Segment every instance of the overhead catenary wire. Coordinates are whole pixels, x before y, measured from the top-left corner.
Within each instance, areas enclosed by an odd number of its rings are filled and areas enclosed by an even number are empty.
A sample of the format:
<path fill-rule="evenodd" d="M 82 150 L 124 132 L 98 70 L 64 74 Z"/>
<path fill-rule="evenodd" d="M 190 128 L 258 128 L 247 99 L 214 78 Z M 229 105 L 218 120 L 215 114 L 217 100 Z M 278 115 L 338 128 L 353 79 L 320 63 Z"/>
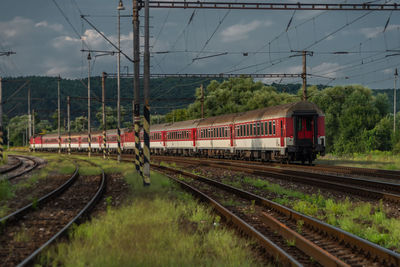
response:
<path fill-rule="evenodd" d="M 58 4 L 56 0 L 52 0 L 52 1 L 55 5 L 64 18 L 70 26 L 75 34 L 78 38 L 78 39 L 82 40 L 82 41 L 88 49 L 90 49 L 89 45 L 84 41 L 82 37 L 78 32 L 67 16 Z"/>

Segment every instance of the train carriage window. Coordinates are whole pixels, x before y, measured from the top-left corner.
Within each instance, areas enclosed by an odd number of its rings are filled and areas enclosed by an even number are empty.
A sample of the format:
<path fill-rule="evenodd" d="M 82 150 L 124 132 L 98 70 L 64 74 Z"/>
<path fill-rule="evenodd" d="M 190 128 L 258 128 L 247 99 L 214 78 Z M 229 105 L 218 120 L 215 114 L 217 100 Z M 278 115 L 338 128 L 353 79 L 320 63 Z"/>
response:
<path fill-rule="evenodd" d="M 246 124 L 246 136 L 250 136 L 251 135 L 250 132 L 250 125 L 248 124 Z"/>
<path fill-rule="evenodd" d="M 261 136 L 265 135 L 264 134 L 264 126 L 263 122 L 259 123 L 262 124 L 260 126 L 261 132 Z"/>
<path fill-rule="evenodd" d="M 273 135 L 276 135 L 276 131 L 275 120 L 273 122 Z"/>
<path fill-rule="evenodd" d="M 273 122 L 269 121 L 269 135 L 272 135 L 272 123 Z"/>
<path fill-rule="evenodd" d="M 260 122 L 258 122 L 257 125 L 257 136 L 260 136 L 261 134 L 261 129 Z"/>
<path fill-rule="evenodd" d="M 280 124 L 280 135 L 282 138 L 283 134 L 283 122 L 281 119 Z"/>
<path fill-rule="evenodd" d="M 268 133 L 268 123 L 267 120 L 264 124 L 265 130 L 265 134 L 267 137 Z"/>
<path fill-rule="evenodd" d="M 302 119 L 299 117 L 296 118 L 297 122 L 297 128 L 298 132 L 302 131 Z"/>
<path fill-rule="evenodd" d="M 306 129 L 307 131 L 311 131 L 312 129 L 312 122 L 311 118 L 307 118 L 306 121 Z"/>

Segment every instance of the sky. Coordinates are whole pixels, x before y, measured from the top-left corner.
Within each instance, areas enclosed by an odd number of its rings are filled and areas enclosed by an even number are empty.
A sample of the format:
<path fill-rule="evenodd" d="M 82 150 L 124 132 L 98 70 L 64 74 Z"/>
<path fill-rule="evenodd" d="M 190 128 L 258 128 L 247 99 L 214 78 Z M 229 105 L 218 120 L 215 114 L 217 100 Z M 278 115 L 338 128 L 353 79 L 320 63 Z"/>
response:
<path fill-rule="evenodd" d="M 260 11 L 246 10 L 152 9 L 150 12 L 151 73 L 158 74 L 222 73 L 271 74 L 277 73 L 300 74 L 302 70 L 302 59 L 296 51 L 304 50 L 312 51 L 313 55 L 307 57 L 308 84 L 339 85 L 360 84 L 373 89 L 394 88 L 394 68 L 400 68 L 400 11 L 286 11 L 266 10 Z M 0 51 L 15 51 L 15 55 L 0 57 L 0 76 L 11 77 L 34 75 L 43 76 L 61 76 L 65 78 L 79 78 L 88 76 L 87 52 L 81 52 L 81 48 L 97 50 L 116 51 L 91 26 L 80 18 L 82 14 L 113 42 L 117 44 L 117 12 L 118 0 L 0 0 Z M 132 13 L 132 1 L 124 0 L 126 9 L 120 13 L 125 16 L 121 18 L 121 48 L 124 53 L 132 57 L 132 18 L 128 16 Z M 102 72 L 117 73 L 117 55 L 93 54 L 91 75 L 99 76 Z M 301 83 L 300 77 L 289 79 L 261 79 L 266 83 Z M 133 68 L 132 63 L 121 57 L 122 72 L 132 72 Z M 304 3 L 343 3 L 346 1 L 328 0 L 309 0 Z M 364 1 L 350 0 L 346 3 L 363 3 Z M 143 46 L 143 27 L 141 27 L 141 41 Z M 298 0 L 286 0 L 285 2 L 298 2 Z M 385 1 L 371 1 L 378 4 Z M 400 3 L 398 0 L 387 3 Z M 278 3 L 282 1 L 269 0 Z M 264 2 L 254 0 L 250 2 Z M 344 54 L 336 52 L 349 52 Z"/>

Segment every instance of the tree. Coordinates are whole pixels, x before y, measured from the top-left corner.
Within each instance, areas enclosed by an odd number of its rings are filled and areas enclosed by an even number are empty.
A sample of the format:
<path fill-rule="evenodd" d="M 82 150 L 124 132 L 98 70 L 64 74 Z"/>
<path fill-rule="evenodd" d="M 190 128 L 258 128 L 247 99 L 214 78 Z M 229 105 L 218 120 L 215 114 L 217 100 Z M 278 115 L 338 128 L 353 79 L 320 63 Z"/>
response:
<path fill-rule="evenodd" d="M 75 118 L 75 120 L 71 122 L 71 131 L 74 132 L 81 132 L 85 131 L 85 129 L 87 130 L 88 121 L 87 118 L 88 117 L 82 116 Z"/>
<path fill-rule="evenodd" d="M 47 120 L 40 120 L 37 124 L 35 121 L 35 132 L 39 134 L 45 134 L 52 131 L 53 130 L 52 127 L 51 123 Z"/>
<path fill-rule="evenodd" d="M 10 141 L 11 145 L 16 146 L 22 146 L 23 144 L 23 138 L 25 137 L 28 124 L 28 115 L 22 115 L 20 116 L 16 116 L 12 118 L 11 119 L 9 123 L 10 135 Z"/>
<path fill-rule="evenodd" d="M 393 122 L 393 118 L 385 117 L 378 122 L 372 130 L 364 130 L 363 136 L 364 142 L 368 151 L 376 150 L 387 151 L 391 150 L 393 146 L 392 139 L 393 129 L 392 131 Z"/>

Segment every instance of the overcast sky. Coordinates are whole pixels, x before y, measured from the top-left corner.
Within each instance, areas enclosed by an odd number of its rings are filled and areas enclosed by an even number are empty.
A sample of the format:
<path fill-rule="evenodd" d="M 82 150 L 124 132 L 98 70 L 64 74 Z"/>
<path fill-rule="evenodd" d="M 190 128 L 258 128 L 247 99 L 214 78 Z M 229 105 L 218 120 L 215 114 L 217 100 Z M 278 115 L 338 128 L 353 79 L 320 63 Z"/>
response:
<path fill-rule="evenodd" d="M 291 50 L 310 50 L 315 54 L 307 59 L 310 84 L 327 84 L 331 85 L 360 84 L 373 88 L 392 88 L 394 68 L 400 67 L 400 11 L 367 12 L 363 11 L 267 11 L 168 9 L 153 9 L 151 15 L 152 73 L 300 73 L 302 68 L 301 57 L 295 57 Z M 0 57 L 0 76 L 57 75 L 68 78 L 86 77 L 87 73 L 86 53 L 80 52 L 82 45 L 81 36 L 90 49 L 107 50 L 115 50 L 85 22 L 80 19 L 80 14 L 90 15 L 88 19 L 113 42 L 117 42 L 117 0 L 1 0 L 0 5 L 0 51 L 16 51 L 16 55 Z M 102 72 L 116 73 L 116 56 L 94 56 L 92 75 L 98 75 Z M 132 25 L 130 17 L 122 17 L 121 22 L 121 38 L 122 50 L 128 55 L 132 56 Z M 132 72 L 132 64 L 122 57 L 123 72 Z M 266 84 L 273 81 L 285 83 L 301 82 L 300 79 L 271 80 L 265 79 Z M 132 1 L 123 1 L 127 9 L 120 14 L 131 15 Z M 329 0 L 312 1 L 318 3 L 337 3 L 345 1 Z M 221 53 L 225 54 L 193 61 L 194 58 L 215 55 Z M 345 55 L 333 53 L 340 51 L 351 52 Z M 365 1 L 349 0 L 348 3 L 361 3 Z M 66 18 L 55 5 L 54 1 L 59 5 Z M 384 26 L 389 21 L 388 25 L 384 32 Z M 388 3 L 400 2 L 396 0 Z M 386 50 L 399 50 L 393 52 Z"/>

